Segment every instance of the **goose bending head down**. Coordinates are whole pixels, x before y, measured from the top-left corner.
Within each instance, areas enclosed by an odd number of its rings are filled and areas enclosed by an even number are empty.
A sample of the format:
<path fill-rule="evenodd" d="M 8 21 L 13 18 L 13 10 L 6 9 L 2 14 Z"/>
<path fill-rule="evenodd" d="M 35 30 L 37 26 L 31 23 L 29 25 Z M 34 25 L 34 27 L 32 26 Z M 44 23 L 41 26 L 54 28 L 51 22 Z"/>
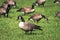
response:
<path fill-rule="evenodd" d="M 60 0 L 55 0 L 54 3 L 60 3 Z"/>
<path fill-rule="evenodd" d="M 46 20 L 48 20 L 48 18 L 44 17 L 46 16 L 39 13 L 36 14 L 34 14 L 27 20 L 31 20 L 35 22 L 36 21 L 37 22 L 43 18 Z"/>
<path fill-rule="evenodd" d="M 41 30 L 42 30 L 40 27 L 40 26 L 34 24 L 28 23 L 30 22 L 25 22 L 25 21 L 22 16 L 18 16 L 17 20 L 18 19 L 21 19 L 21 23 L 20 21 L 19 26 L 23 31 L 24 29 L 25 33 L 30 32 L 31 34 L 33 30 L 38 30 L 36 29 Z"/>
<path fill-rule="evenodd" d="M 21 12 L 25 14 L 28 14 L 35 11 L 34 7 L 34 3 L 33 2 L 32 7 L 27 7 L 21 8 L 16 11 Z"/>

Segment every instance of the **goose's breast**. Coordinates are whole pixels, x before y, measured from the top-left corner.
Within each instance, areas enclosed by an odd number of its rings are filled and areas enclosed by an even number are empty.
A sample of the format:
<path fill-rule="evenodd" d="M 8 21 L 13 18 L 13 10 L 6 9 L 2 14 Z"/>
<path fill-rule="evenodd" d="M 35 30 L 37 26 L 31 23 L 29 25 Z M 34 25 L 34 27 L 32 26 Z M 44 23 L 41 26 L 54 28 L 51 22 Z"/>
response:
<path fill-rule="evenodd" d="M 24 22 L 20 22 L 19 25 L 20 28 L 23 28 L 24 26 Z"/>

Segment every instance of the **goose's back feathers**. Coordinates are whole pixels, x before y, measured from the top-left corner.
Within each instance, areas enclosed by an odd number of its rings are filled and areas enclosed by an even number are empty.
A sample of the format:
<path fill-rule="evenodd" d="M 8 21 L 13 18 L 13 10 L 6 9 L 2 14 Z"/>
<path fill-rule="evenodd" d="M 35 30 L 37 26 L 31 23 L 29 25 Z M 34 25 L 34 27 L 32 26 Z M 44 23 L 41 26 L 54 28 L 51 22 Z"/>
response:
<path fill-rule="evenodd" d="M 43 2 L 45 2 L 45 0 L 37 0 L 37 2 L 41 4 Z"/>
<path fill-rule="evenodd" d="M 26 10 L 31 10 L 32 7 L 22 7 L 24 8 L 20 8 Z"/>
<path fill-rule="evenodd" d="M 34 24 L 32 24 L 28 22 L 20 22 L 19 25 L 20 28 L 24 30 L 28 30 L 39 29 L 39 26 L 38 26 Z"/>
<path fill-rule="evenodd" d="M 14 1 L 9 1 L 8 4 L 13 5 L 15 4 Z"/>
<path fill-rule="evenodd" d="M 24 30 L 31 30 L 31 27 L 33 26 L 30 26 L 31 24 L 27 22 L 20 22 L 19 25 L 20 28 Z"/>
<path fill-rule="evenodd" d="M 21 11 L 30 12 L 34 11 L 35 10 L 31 8 L 33 7 L 24 7 L 24 9 L 23 7 Z"/>
<path fill-rule="evenodd" d="M 42 15 L 40 14 L 35 14 L 30 17 L 33 19 L 37 19 L 42 18 Z"/>
<path fill-rule="evenodd" d="M 0 13 L 6 13 L 6 9 L 4 8 L 0 8 Z"/>

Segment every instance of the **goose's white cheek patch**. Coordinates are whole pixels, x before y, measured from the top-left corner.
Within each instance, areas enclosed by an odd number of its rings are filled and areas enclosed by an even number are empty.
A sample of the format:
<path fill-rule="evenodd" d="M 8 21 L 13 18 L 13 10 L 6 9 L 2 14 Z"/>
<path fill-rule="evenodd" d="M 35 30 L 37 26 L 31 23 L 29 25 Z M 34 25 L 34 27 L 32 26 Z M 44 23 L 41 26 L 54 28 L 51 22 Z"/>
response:
<path fill-rule="evenodd" d="M 38 6 L 37 2 L 36 5 L 37 6 Z"/>

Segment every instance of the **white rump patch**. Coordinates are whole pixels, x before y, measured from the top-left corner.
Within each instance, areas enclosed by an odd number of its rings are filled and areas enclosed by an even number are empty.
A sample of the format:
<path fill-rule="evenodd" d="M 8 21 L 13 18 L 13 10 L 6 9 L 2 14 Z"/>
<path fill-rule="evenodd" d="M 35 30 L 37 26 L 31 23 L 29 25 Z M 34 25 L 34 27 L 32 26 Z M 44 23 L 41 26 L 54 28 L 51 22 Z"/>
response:
<path fill-rule="evenodd" d="M 20 22 L 19 25 L 20 28 L 23 28 L 24 26 L 24 22 Z"/>
<path fill-rule="evenodd" d="M 42 0 L 40 1 L 44 1 L 46 0 Z"/>
<path fill-rule="evenodd" d="M 36 5 L 38 6 L 37 2 Z"/>
<path fill-rule="evenodd" d="M 15 4 L 13 1 L 13 6 Z"/>
<path fill-rule="evenodd" d="M 25 12 L 20 12 L 23 13 Z"/>
<path fill-rule="evenodd" d="M 55 2 L 58 3 L 60 2 Z"/>
<path fill-rule="evenodd" d="M 3 12 L 6 13 L 5 9 Z"/>
<path fill-rule="evenodd" d="M 29 19 L 32 21 L 33 21 L 33 19 Z"/>
<path fill-rule="evenodd" d="M 30 11 L 33 12 L 35 10 L 33 9 Z"/>

